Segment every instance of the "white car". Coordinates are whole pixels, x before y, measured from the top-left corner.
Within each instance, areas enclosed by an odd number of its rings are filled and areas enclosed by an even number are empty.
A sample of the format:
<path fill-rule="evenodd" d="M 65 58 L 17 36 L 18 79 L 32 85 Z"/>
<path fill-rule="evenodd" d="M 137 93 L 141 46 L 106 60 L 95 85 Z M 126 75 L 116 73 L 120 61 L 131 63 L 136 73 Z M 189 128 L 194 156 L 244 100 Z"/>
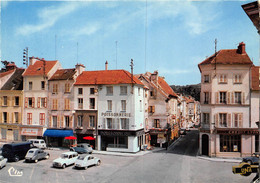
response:
<path fill-rule="evenodd" d="M 77 159 L 75 163 L 75 168 L 85 168 L 85 169 L 90 166 L 94 165 L 99 166 L 101 164 L 101 160 L 99 158 L 95 157 L 94 157 L 91 155 L 83 154 L 85 155 L 80 155 Z"/>
<path fill-rule="evenodd" d="M 0 169 L 2 169 L 5 165 L 6 167 L 7 159 L 8 158 L 5 158 L 2 156 L 0 156 Z"/>
<path fill-rule="evenodd" d="M 46 144 L 44 140 L 42 139 L 28 139 L 27 141 L 32 143 L 33 146 L 38 148 L 45 149 L 46 148 Z"/>
<path fill-rule="evenodd" d="M 76 152 L 64 152 L 66 153 L 62 153 L 60 157 L 60 158 L 55 159 L 53 162 L 53 167 L 60 167 L 64 169 L 65 168 L 67 167 L 65 166 L 73 165 L 77 159 L 78 157 L 78 153 Z"/>

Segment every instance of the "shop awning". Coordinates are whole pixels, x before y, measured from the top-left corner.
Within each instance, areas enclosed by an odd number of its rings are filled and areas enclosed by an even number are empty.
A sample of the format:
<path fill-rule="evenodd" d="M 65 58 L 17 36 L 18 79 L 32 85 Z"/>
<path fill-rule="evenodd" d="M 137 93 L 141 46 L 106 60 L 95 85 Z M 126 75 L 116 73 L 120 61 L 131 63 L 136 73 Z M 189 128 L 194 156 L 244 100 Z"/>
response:
<path fill-rule="evenodd" d="M 44 132 L 43 136 L 50 137 L 62 137 L 73 136 L 73 130 L 60 130 L 48 129 Z"/>

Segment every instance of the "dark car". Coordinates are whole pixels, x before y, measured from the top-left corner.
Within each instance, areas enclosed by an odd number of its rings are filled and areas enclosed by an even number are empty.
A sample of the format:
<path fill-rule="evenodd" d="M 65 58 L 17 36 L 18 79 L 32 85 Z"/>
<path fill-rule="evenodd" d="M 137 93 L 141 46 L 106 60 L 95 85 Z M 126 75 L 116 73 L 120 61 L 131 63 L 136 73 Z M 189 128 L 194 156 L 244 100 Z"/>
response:
<path fill-rule="evenodd" d="M 34 161 L 36 163 L 39 161 L 37 160 L 44 159 L 48 159 L 50 156 L 50 154 L 38 148 L 32 148 L 34 149 L 30 149 L 27 153 L 25 157 L 25 161 L 28 162 Z"/>
<path fill-rule="evenodd" d="M 251 157 L 244 157 L 242 161 L 245 162 L 249 163 L 251 165 L 258 165 L 259 163 L 259 157 L 260 153 L 253 153 Z"/>
<path fill-rule="evenodd" d="M 2 152 L 2 156 L 8 159 L 8 161 L 12 161 L 12 160 L 16 162 L 20 160 L 20 159 L 24 159 L 26 154 L 31 147 L 31 143 L 29 142 L 24 142 L 20 143 L 16 143 L 4 144 L 3 147 Z"/>
<path fill-rule="evenodd" d="M 78 144 L 77 147 L 72 147 L 71 146 L 70 151 L 74 151 L 80 154 L 91 154 L 93 151 L 92 147 L 88 144 L 86 143 L 82 143 L 84 144 Z"/>

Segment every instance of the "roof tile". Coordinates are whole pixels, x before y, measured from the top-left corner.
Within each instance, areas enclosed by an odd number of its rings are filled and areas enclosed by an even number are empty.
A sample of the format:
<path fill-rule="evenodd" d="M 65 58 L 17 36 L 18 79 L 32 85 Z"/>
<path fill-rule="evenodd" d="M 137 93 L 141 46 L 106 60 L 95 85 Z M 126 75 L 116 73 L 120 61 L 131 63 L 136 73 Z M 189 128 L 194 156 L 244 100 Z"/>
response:
<path fill-rule="evenodd" d="M 32 65 L 31 65 L 28 67 L 23 75 L 24 76 L 35 76 L 44 75 L 44 68 L 43 68 L 44 66 L 43 61 L 37 61 Z M 58 61 L 46 61 L 45 64 L 46 62 L 45 69 L 45 74 L 49 74 L 48 73 Z"/>

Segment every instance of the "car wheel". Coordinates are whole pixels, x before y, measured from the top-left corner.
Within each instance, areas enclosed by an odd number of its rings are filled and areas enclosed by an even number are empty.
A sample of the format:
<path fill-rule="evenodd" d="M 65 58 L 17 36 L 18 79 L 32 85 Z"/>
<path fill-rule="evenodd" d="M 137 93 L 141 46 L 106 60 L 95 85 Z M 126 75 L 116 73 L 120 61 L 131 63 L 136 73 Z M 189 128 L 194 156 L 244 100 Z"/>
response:
<path fill-rule="evenodd" d="M 38 159 L 35 159 L 35 163 L 39 162 L 38 161 Z"/>
<path fill-rule="evenodd" d="M 48 154 L 45 158 L 45 159 L 49 159 L 49 155 Z"/>
<path fill-rule="evenodd" d="M 63 164 L 62 167 L 64 170 L 66 168 L 66 164 Z"/>
<path fill-rule="evenodd" d="M 98 159 L 96 166 L 99 166 L 101 163 L 100 159 L 99 161 Z"/>
<path fill-rule="evenodd" d="M 19 161 L 19 157 L 17 156 L 15 156 L 14 161 L 17 162 Z"/>

